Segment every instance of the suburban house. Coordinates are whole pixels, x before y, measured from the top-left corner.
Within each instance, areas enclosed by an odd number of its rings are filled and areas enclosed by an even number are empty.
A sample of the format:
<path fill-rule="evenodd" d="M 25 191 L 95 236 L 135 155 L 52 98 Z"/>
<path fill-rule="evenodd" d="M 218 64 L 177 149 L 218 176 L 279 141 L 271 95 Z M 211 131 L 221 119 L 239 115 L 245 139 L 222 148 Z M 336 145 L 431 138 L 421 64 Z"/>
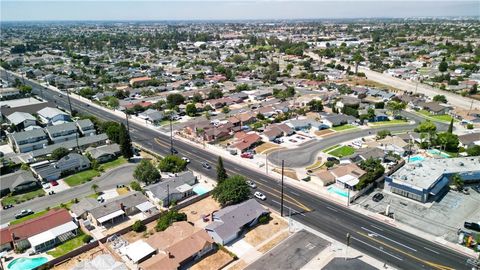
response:
<path fill-rule="evenodd" d="M 122 262 L 116 261 L 114 257 L 112 255 L 108 254 L 103 254 L 95 256 L 93 259 L 89 259 L 83 260 L 77 263 L 71 270 L 83 270 L 87 269 L 92 270 L 128 270 L 129 268 Z"/>
<path fill-rule="evenodd" d="M 100 206 L 100 202 L 98 202 L 95 198 L 87 197 L 82 199 L 77 203 L 72 205 L 70 209 L 74 217 L 78 220 L 80 219 L 87 220 L 88 216 L 88 213 L 90 210 Z"/>
<path fill-rule="evenodd" d="M 24 129 L 30 126 L 35 126 L 36 124 L 36 118 L 32 115 L 30 113 L 20 112 L 15 112 L 7 116 L 7 118 L 10 123 L 10 124 L 14 125 L 17 131 L 23 130 Z"/>
<path fill-rule="evenodd" d="M 464 124 L 476 124 L 480 123 L 480 110 L 478 109 L 467 110 L 458 108 L 451 112 L 452 116 L 459 120 Z"/>
<path fill-rule="evenodd" d="M 35 252 L 41 252 L 52 248 L 57 245 L 74 237 L 78 234 L 78 226 L 73 220 L 68 211 L 63 208 L 51 210 L 44 215 L 4 228 L 0 230 L 0 249 L 6 250 L 11 249 L 26 249 L 32 247 Z"/>
<path fill-rule="evenodd" d="M 232 129 L 233 125 L 230 123 L 226 123 L 226 124 L 218 126 L 209 127 L 209 128 L 204 130 L 203 133 L 203 138 L 204 140 L 209 142 L 222 140 L 231 137 Z"/>
<path fill-rule="evenodd" d="M 223 98 L 215 99 L 211 99 L 204 102 L 205 105 L 210 105 L 212 108 L 217 109 L 234 104 L 234 100 L 232 98 L 228 97 L 221 97 Z"/>
<path fill-rule="evenodd" d="M 285 122 L 290 127 L 295 130 L 303 130 L 307 131 L 313 128 L 317 130 L 320 130 L 329 128 L 329 126 L 321 122 L 315 120 L 309 119 L 292 119 Z"/>
<path fill-rule="evenodd" d="M 325 185 L 332 184 L 330 183 L 335 183 L 345 189 L 354 190 L 355 185 L 359 183 L 359 178 L 363 176 L 366 172 L 359 167 L 354 163 L 347 164 L 339 165 L 334 168 L 330 170 L 320 172 L 317 175 L 323 183 Z"/>
<path fill-rule="evenodd" d="M 40 180 L 45 181 L 51 181 L 59 179 L 64 176 L 69 174 L 74 173 L 85 170 L 89 168 L 91 164 L 88 158 L 84 156 L 77 153 L 71 153 L 58 160 L 59 161 L 43 164 L 39 164 L 37 167 L 34 163 L 31 167 L 33 172 Z"/>
<path fill-rule="evenodd" d="M 216 243 L 223 245 L 227 244 L 241 235 L 244 229 L 254 226 L 258 221 L 261 216 L 267 215 L 271 212 L 266 209 L 254 199 L 250 199 L 239 204 L 228 206 L 212 213 L 211 216 L 212 223 L 208 224 L 205 229 L 210 236 L 214 239 Z"/>
<path fill-rule="evenodd" d="M 256 133 L 250 133 L 238 132 L 234 135 L 237 139 L 238 140 L 229 147 L 236 149 L 241 151 L 239 152 L 243 152 L 252 148 L 261 142 L 261 137 Z"/>
<path fill-rule="evenodd" d="M 8 88 L 0 88 L 0 99 L 3 100 L 11 99 L 19 96 L 20 94 L 20 90 L 17 88 L 10 87 Z"/>
<path fill-rule="evenodd" d="M 123 219 L 127 216 L 136 214 L 140 212 L 147 212 L 156 208 L 142 193 L 136 191 L 130 193 L 119 196 L 115 198 L 110 201 L 107 201 L 94 208 L 88 210 L 87 217 L 90 221 L 98 226 L 102 226 L 115 223 L 115 222 Z"/>
<path fill-rule="evenodd" d="M 470 134 L 459 135 L 458 137 L 460 144 L 460 146 L 465 148 L 466 149 L 469 147 L 476 145 L 480 145 L 480 133 L 468 133 Z"/>
<path fill-rule="evenodd" d="M 400 195 L 423 203 L 434 200 L 439 196 L 446 192 L 453 175 L 458 173 L 464 182 L 467 183 L 480 180 L 480 157 L 463 157 L 461 158 L 435 159 L 428 159 L 415 163 L 410 163 L 405 165 L 391 175 L 385 177 L 385 189 Z"/>
<path fill-rule="evenodd" d="M 164 231 L 151 235 L 146 241 L 149 245 L 155 249 L 157 254 L 150 258 L 139 264 L 139 269 L 144 270 L 157 270 L 155 269 L 170 270 L 183 269 L 187 264 L 198 260 L 215 248 L 214 242 L 207 232 L 205 230 L 196 228 L 186 221 L 182 221 L 178 222 L 175 222 Z"/>
<path fill-rule="evenodd" d="M 39 157 L 51 154 L 56 148 L 62 147 L 68 149 L 72 149 L 77 148 L 77 146 L 81 149 L 85 149 L 90 146 L 102 145 L 106 143 L 108 139 L 107 135 L 104 133 L 100 134 L 83 137 L 79 137 L 78 140 L 72 140 L 61 142 L 54 144 L 46 146 L 43 148 L 32 151 L 31 154 L 35 157 Z"/>
<path fill-rule="evenodd" d="M 17 194 L 41 188 L 39 181 L 34 177 L 30 171 L 24 170 L 20 170 L 13 173 L 2 175 L 0 179 L 0 198 L 10 193 Z"/>
<path fill-rule="evenodd" d="M 34 130 L 13 133 L 8 136 L 9 142 L 12 148 L 16 150 L 16 152 L 21 153 L 29 152 L 38 149 L 44 148 L 48 143 L 48 137 L 43 129 L 32 129 Z"/>
<path fill-rule="evenodd" d="M 194 195 L 193 188 L 192 186 L 197 183 L 197 179 L 191 171 L 187 171 L 185 172 L 179 173 L 174 177 L 162 179 L 162 181 L 160 182 L 146 187 L 146 195 L 152 200 L 158 203 L 163 206 L 168 207 L 171 202 L 178 202 L 193 195 Z"/>
<path fill-rule="evenodd" d="M 443 115 L 448 113 L 451 109 L 450 107 L 444 106 L 442 105 L 438 102 L 427 102 L 423 103 L 419 103 L 418 106 L 425 110 L 430 112 L 431 114 L 438 115 Z"/>
<path fill-rule="evenodd" d="M 134 263 L 137 264 L 142 262 L 148 259 L 154 255 L 155 253 L 155 249 L 143 240 L 138 240 L 126 246 L 121 247 L 119 250 L 120 254 L 124 255 L 125 256 Z"/>
<path fill-rule="evenodd" d="M 364 148 L 361 148 L 357 150 L 356 151 L 353 155 L 349 156 L 350 159 L 355 162 L 358 162 L 366 160 L 370 158 L 382 160 L 385 155 L 385 151 L 379 148 L 375 147 L 368 147 Z"/>
<path fill-rule="evenodd" d="M 263 134 L 269 141 L 273 141 L 278 138 L 280 137 L 287 136 L 294 134 L 295 132 L 291 127 L 287 125 L 282 123 L 283 124 L 271 124 L 266 127 L 263 133 Z"/>
<path fill-rule="evenodd" d="M 55 143 L 62 142 L 70 140 L 74 140 L 79 137 L 78 132 L 77 125 L 73 122 L 69 122 L 61 124 L 46 127 L 45 130 L 49 137 L 52 142 Z"/>
<path fill-rule="evenodd" d="M 70 116 L 66 113 L 56 108 L 49 107 L 45 107 L 37 112 L 38 115 L 42 123 L 43 123 L 47 125 L 53 125 L 62 124 L 66 122 L 70 122 L 71 121 Z"/>
<path fill-rule="evenodd" d="M 133 87 L 140 86 L 144 85 L 148 83 L 152 80 L 150 77 L 145 76 L 143 77 L 139 77 L 130 79 L 129 84 Z"/>
<path fill-rule="evenodd" d="M 164 113 L 157 110 L 151 109 L 147 109 L 147 110 L 143 112 L 138 115 L 139 118 L 143 119 L 149 123 L 153 125 L 158 125 L 165 117 Z"/>
<path fill-rule="evenodd" d="M 76 124 L 82 136 L 88 136 L 95 135 L 96 133 L 96 132 L 93 122 L 89 119 L 84 119 L 76 121 Z"/>
<path fill-rule="evenodd" d="M 87 148 L 86 152 L 89 153 L 92 158 L 96 160 L 100 163 L 102 163 L 113 160 L 114 159 L 120 155 L 121 151 L 120 152 L 120 147 L 118 144 L 114 143 L 114 144 L 105 145 L 94 148 Z"/>
<path fill-rule="evenodd" d="M 376 147 L 381 149 L 385 152 L 393 152 L 401 156 L 403 156 L 405 152 L 410 148 L 409 143 L 406 142 L 401 138 L 397 136 L 387 136 L 383 139 L 382 139 L 375 141 L 364 143 L 369 147 Z"/>
<path fill-rule="evenodd" d="M 322 116 L 322 122 L 329 126 L 330 127 L 340 126 L 346 124 L 350 124 L 356 121 L 357 119 L 354 117 L 349 115 L 341 114 L 330 114 Z"/>

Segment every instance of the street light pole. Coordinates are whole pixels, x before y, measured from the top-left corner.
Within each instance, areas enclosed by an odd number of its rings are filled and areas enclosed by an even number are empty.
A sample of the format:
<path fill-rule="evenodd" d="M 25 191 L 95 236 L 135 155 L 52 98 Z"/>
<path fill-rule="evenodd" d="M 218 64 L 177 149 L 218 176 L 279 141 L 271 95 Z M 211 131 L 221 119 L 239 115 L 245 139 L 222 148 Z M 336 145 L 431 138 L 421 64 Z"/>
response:
<path fill-rule="evenodd" d="M 170 147 L 171 145 L 170 150 L 173 155 L 174 154 L 173 151 L 173 133 L 172 120 L 172 116 L 171 114 L 169 118 L 170 122 Z"/>
<path fill-rule="evenodd" d="M 284 214 L 283 216 L 284 204 L 284 160 L 282 160 L 282 167 L 281 184 L 281 215 L 283 218 Z"/>

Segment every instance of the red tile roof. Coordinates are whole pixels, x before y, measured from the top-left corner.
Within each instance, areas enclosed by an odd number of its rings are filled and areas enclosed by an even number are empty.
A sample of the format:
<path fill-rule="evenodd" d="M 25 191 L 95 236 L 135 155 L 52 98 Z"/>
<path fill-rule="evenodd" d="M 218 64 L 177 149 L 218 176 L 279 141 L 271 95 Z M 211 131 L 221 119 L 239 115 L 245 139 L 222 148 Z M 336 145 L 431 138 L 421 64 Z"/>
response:
<path fill-rule="evenodd" d="M 143 102 L 131 103 L 130 103 L 124 106 L 127 109 L 133 108 L 134 106 L 139 105 L 143 107 L 148 107 L 152 105 L 152 102 L 146 101 L 141 101 Z"/>

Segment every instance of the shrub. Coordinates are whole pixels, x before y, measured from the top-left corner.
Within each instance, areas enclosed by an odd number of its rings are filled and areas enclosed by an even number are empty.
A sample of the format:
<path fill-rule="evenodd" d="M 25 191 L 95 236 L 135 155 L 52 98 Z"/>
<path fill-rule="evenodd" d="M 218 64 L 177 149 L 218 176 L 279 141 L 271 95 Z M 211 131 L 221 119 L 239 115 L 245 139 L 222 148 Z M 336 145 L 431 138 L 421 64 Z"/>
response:
<path fill-rule="evenodd" d="M 270 220 L 270 218 L 271 220 L 270 215 L 266 214 L 268 215 L 263 215 L 259 217 L 258 222 L 260 224 L 267 224 Z"/>
<path fill-rule="evenodd" d="M 156 227 L 155 226 L 156 231 L 163 231 L 167 229 L 173 222 L 180 221 L 186 221 L 188 216 L 184 213 L 179 213 L 176 211 L 169 211 L 164 214 L 158 219 Z"/>
<path fill-rule="evenodd" d="M 137 220 L 132 226 L 132 230 L 136 232 L 141 232 L 145 230 L 146 230 L 146 226 L 139 220 Z"/>
<path fill-rule="evenodd" d="M 88 243 L 93 240 L 93 237 L 91 235 L 85 234 L 87 235 L 84 235 L 82 239 L 83 243 Z"/>
<path fill-rule="evenodd" d="M 142 189 L 140 185 L 137 181 L 132 181 L 130 184 L 131 189 L 135 191 L 142 191 Z"/>
<path fill-rule="evenodd" d="M 473 129 L 474 127 L 474 125 L 472 124 L 467 124 L 467 129 Z"/>
<path fill-rule="evenodd" d="M 334 162 L 332 161 L 327 161 L 325 164 L 326 167 L 329 168 L 333 167 L 334 166 Z"/>

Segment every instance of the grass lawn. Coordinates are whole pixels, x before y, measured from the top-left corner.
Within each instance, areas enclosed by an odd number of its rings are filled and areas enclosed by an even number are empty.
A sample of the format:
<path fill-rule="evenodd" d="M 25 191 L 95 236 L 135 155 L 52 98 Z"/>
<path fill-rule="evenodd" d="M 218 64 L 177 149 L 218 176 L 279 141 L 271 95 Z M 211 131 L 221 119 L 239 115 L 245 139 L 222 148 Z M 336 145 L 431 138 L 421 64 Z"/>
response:
<path fill-rule="evenodd" d="M 392 120 L 388 121 L 374 122 L 372 122 L 368 123 L 373 126 L 376 126 L 391 125 L 408 124 L 408 121 L 402 120 Z"/>
<path fill-rule="evenodd" d="M 27 193 L 16 195 L 10 196 L 12 195 L 7 196 L 2 199 L 2 205 L 11 204 L 13 205 L 16 204 L 30 200 L 40 196 L 45 196 L 45 192 L 44 190 L 40 188 L 40 189 L 33 191 L 31 191 Z"/>
<path fill-rule="evenodd" d="M 124 157 L 120 157 L 115 160 L 101 164 L 99 167 L 100 172 L 101 171 L 105 171 L 119 166 L 126 163 L 127 161 Z"/>
<path fill-rule="evenodd" d="M 73 186 L 79 185 L 92 180 L 95 177 L 100 175 L 101 174 L 97 171 L 92 169 L 84 171 L 83 171 L 76 174 L 70 176 L 64 179 L 64 180 L 68 185 L 72 187 Z"/>
<path fill-rule="evenodd" d="M 18 224 L 31 219 L 42 216 L 48 212 L 47 210 L 43 210 L 45 211 L 41 211 L 28 216 L 26 216 L 22 218 L 11 221 L 9 224 L 12 225 Z"/>
<path fill-rule="evenodd" d="M 334 149 L 339 147 L 341 145 L 336 145 L 332 146 L 324 150 L 322 151 L 326 153 L 327 153 L 333 150 Z"/>
<path fill-rule="evenodd" d="M 446 122 L 451 122 L 452 118 L 450 115 L 434 115 L 429 112 L 425 110 L 421 110 L 417 112 L 427 117 L 429 117 L 439 121 Z M 456 122 L 456 120 L 453 121 Z"/>
<path fill-rule="evenodd" d="M 83 245 L 83 238 L 84 234 L 85 233 L 81 232 L 77 236 L 61 244 L 54 249 L 47 252 L 47 254 L 52 256 L 56 258 L 65 254 Z"/>
<path fill-rule="evenodd" d="M 355 149 L 349 146 L 342 146 L 330 152 L 329 153 L 329 154 L 340 158 L 346 156 L 348 156 L 354 154 L 355 150 Z"/>
<path fill-rule="evenodd" d="M 344 125 L 334 127 L 330 128 L 335 131 L 342 131 L 351 129 L 355 129 L 357 127 L 349 124 L 346 124 Z"/>

